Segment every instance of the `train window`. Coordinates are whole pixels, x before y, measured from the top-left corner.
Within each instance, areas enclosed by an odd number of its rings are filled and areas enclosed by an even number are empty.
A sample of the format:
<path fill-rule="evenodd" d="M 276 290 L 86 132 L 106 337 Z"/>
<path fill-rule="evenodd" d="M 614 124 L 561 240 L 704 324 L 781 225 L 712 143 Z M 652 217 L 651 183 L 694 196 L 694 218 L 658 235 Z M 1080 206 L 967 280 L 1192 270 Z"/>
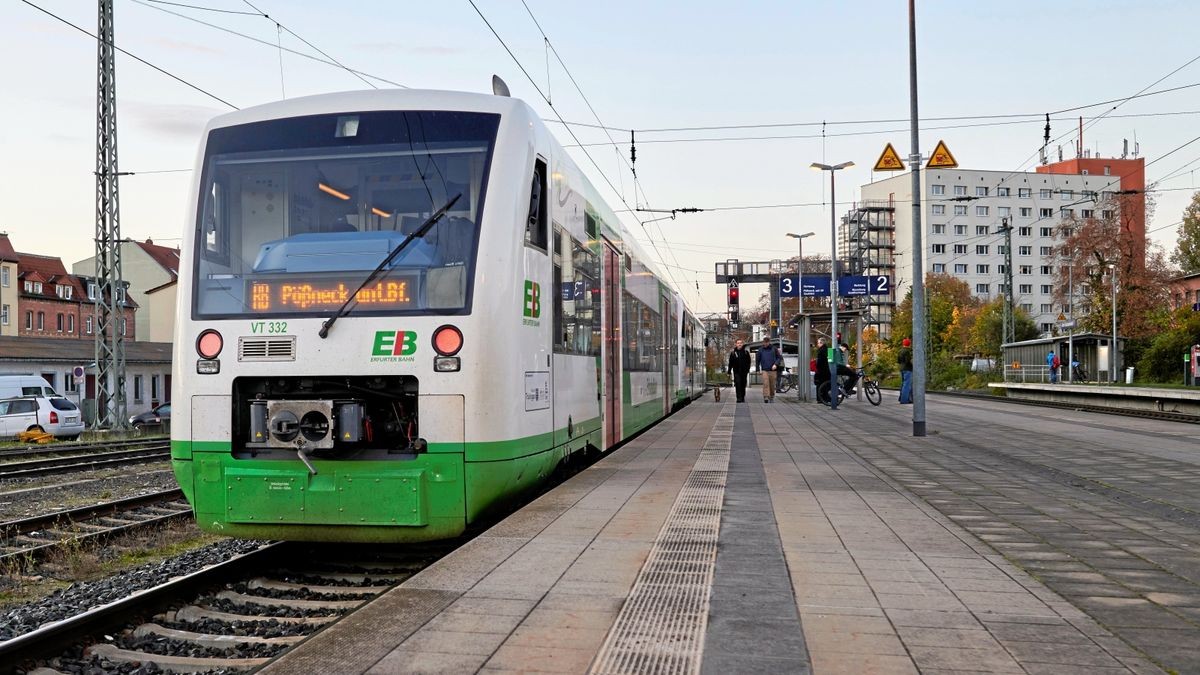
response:
<path fill-rule="evenodd" d="M 526 244 L 547 252 L 548 199 L 549 195 L 546 188 L 546 164 L 542 159 L 536 160 L 531 183 L 531 191 L 525 236 Z"/>
<path fill-rule="evenodd" d="M 623 332 L 625 371 L 639 371 L 662 372 L 661 352 L 663 329 L 661 315 L 639 300 L 626 290 L 623 294 Z"/>
<path fill-rule="evenodd" d="M 599 257 L 583 244 L 573 239 L 568 232 L 555 228 L 555 248 L 563 253 L 555 256 L 553 273 L 556 292 L 554 307 L 554 321 L 555 351 L 559 353 L 595 356 L 599 354 L 600 336 L 599 308 Z"/>

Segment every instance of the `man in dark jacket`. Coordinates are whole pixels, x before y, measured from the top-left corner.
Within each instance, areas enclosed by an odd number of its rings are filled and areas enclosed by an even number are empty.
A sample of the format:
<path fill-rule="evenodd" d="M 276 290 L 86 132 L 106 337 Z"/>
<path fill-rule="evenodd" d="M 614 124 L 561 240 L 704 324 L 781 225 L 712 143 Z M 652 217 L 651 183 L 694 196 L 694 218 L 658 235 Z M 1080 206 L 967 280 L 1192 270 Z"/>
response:
<path fill-rule="evenodd" d="M 764 403 L 769 403 L 773 402 L 778 373 L 783 371 L 783 358 L 779 348 L 772 344 L 769 337 L 764 337 L 762 345 L 757 353 L 756 364 L 756 369 L 761 372 L 762 376 Z"/>
<path fill-rule="evenodd" d="M 745 349 L 743 340 L 739 339 L 735 343 L 735 348 L 730 352 L 728 362 L 728 372 L 733 376 L 737 402 L 744 402 L 748 374 L 751 366 L 751 357 L 749 351 Z"/>

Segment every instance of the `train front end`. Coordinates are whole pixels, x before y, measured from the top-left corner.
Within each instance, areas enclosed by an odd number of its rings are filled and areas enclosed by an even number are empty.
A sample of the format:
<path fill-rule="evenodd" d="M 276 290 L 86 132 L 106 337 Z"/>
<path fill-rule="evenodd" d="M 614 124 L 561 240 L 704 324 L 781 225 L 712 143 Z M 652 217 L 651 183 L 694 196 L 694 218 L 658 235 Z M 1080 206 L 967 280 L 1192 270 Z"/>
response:
<path fill-rule="evenodd" d="M 457 536 L 465 527 L 464 455 L 467 401 L 479 384 L 462 370 L 482 340 L 469 324 L 488 177 L 501 116 L 495 112 L 435 100 L 426 107 L 409 95 L 404 106 L 378 106 L 379 99 L 345 95 L 283 103 L 221 117 L 207 131 L 198 165 L 192 238 L 183 244 L 174 361 L 172 460 L 175 473 L 204 530 L 235 537 L 370 542 L 422 541 Z"/>

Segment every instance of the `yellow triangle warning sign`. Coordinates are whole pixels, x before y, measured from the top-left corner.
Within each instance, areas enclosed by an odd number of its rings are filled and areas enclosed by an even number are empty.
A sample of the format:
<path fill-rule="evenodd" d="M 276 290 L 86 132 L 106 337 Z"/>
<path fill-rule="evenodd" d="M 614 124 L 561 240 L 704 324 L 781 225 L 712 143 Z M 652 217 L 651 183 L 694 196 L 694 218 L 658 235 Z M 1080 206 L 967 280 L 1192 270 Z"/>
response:
<path fill-rule="evenodd" d="M 929 160 L 926 165 L 926 168 L 953 168 L 958 167 L 957 161 L 943 141 L 939 140 L 938 144 L 931 155 Z"/>
<path fill-rule="evenodd" d="M 907 169 L 892 145 L 892 144 L 888 143 L 874 166 L 873 171 L 899 171 Z"/>

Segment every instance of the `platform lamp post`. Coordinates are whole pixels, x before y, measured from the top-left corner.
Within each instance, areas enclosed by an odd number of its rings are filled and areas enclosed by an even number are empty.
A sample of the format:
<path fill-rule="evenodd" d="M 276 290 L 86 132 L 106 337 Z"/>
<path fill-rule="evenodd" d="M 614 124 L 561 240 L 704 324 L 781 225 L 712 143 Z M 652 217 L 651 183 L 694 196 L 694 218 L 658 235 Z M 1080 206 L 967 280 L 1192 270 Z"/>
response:
<path fill-rule="evenodd" d="M 837 311 L 838 289 L 837 245 L 835 182 L 836 171 L 854 166 L 854 162 L 849 161 L 834 165 L 830 165 L 814 162 L 809 166 L 814 170 L 830 172 L 831 189 L 830 194 L 831 224 L 831 285 L 830 289 L 831 309 L 831 345 L 828 357 L 830 372 L 830 407 L 832 411 L 837 409 L 838 398 L 836 386 L 837 380 L 837 368 L 835 352 L 841 347 L 837 344 Z"/>
<path fill-rule="evenodd" d="M 803 333 L 807 324 L 804 319 L 803 296 L 803 260 L 802 245 L 803 239 L 814 235 L 814 232 L 808 232 L 803 234 L 787 233 L 788 237 L 796 239 L 798 245 L 797 276 L 798 312 L 799 318 L 797 328 L 797 364 L 796 381 L 798 385 L 798 397 L 802 400 L 807 400 L 807 395 L 810 386 L 807 367 L 802 356 L 808 355 L 808 335 Z"/>
<path fill-rule="evenodd" d="M 1073 383 L 1075 366 L 1073 339 L 1075 327 L 1074 312 L 1073 269 L 1075 261 L 1078 257 L 1079 250 L 1074 248 L 1068 261 L 1068 321 L 1070 325 L 1068 337 L 1068 382 Z"/>

